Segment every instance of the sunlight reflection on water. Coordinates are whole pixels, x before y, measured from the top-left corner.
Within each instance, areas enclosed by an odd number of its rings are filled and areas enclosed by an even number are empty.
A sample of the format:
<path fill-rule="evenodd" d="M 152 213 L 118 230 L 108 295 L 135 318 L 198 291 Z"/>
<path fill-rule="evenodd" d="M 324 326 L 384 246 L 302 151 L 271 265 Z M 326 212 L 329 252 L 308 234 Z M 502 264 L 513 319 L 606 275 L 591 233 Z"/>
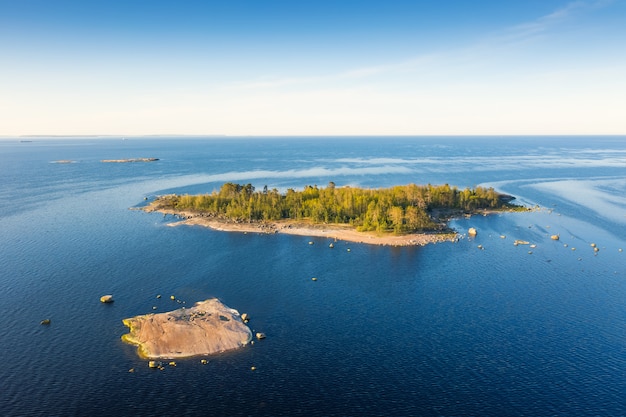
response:
<path fill-rule="evenodd" d="M 586 208 L 593 210 L 597 215 L 619 223 L 626 223 L 626 178 L 614 178 L 606 179 L 579 180 L 568 179 L 564 180 L 542 182 L 532 185 L 532 187 L 543 192 L 553 193 L 564 199 Z"/>

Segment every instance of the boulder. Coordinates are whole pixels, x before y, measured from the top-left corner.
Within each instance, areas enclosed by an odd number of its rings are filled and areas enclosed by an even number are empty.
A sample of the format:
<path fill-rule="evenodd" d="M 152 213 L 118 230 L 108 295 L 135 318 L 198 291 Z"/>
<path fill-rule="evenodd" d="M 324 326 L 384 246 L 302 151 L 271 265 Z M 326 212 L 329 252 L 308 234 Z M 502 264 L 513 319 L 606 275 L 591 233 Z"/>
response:
<path fill-rule="evenodd" d="M 112 303 L 114 300 L 112 295 L 102 295 L 104 296 L 100 297 L 100 301 L 103 303 Z"/>

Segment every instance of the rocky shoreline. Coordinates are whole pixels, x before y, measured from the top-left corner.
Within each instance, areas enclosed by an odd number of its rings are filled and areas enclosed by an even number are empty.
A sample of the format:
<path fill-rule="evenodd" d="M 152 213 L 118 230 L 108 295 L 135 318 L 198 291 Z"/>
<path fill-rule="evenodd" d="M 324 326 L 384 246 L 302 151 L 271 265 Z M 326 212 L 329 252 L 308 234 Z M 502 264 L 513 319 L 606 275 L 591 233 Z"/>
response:
<path fill-rule="evenodd" d="M 178 211 L 149 205 L 141 209 L 147 212 L 159 212 L 165 215 L 171 215 L 177 218 L 169 226 L 192 225 L 198 225 L 220 231 L 248 233 L 257 233 L 270 234 L 279 233 L 303 236 L 318 237 L 323 237 L 335 240 L 375 245 L 402 246 L 422 246 L 432 243 L 448 242 L 457 240 L 458 236 L 454 231 L 406 234 L 402 235 L 386 234 L 379 234 L 372 232 L 360 232 L 350 225 L 330 224 L 314 224 L 301 221 L 289 220 L 254 222 L 237 222 L 187 211 Z"/>

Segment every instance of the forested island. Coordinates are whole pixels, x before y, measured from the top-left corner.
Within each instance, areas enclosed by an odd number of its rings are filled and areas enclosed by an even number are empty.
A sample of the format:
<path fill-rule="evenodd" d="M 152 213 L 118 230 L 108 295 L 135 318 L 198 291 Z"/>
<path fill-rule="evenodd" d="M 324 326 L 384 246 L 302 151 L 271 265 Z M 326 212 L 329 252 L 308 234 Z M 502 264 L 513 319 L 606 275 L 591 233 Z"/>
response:
<path fill-rule="evenodd" d="M 497 210 L 516 210 L 522 207 L 510 203 L 515 197 L 499 193 L 492 188 L 479 187 L 460 189 L 449 185 L 404 185 L 387 188 L 369 189 L 345 186 L 339 188 L 331 181 L 326 188 L 307 185 L 300 191 L 290 188 L 284 193 L 265 187 L 258 191 L 250 184 L 243 185 L 228 182 L 222 185 L 219 191 L 200 195 L 168 195 L 157 198 L 144 210 L 175 214 L 194 220 L 187 223 L 199 224 L 198 219 L 204 219 L 204 225 L 225 230 L 249 230 L 223 226 L 227 224 L 236 225 L 255 225 L 256 229 L 265 227 L 271 232 L 282 231 L 286 233 L 307 234 L 290 230 L 304 225 L 313 230 L 326 228 L 347 230 L 378 235 L 442 234 L 451 232 L 447 227 L 447 220 L 454 216 Z"/>

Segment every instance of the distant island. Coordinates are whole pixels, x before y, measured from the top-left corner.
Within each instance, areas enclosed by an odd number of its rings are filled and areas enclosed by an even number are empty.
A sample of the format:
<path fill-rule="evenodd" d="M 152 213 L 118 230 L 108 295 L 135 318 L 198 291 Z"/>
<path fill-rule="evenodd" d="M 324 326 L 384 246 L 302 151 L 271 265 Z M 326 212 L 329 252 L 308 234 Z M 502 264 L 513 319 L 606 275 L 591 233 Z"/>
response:
<path fill-rule="evenodd" d="M 513 196 L 496 192 L 493 188 L 480 187 L 460 189 L 447 185 L 419 185 L 413 184 L 375 189 L 368 189 L 353 187 L 338 187 L 331 181 L 326 188 L 307 185 L 300 191 L 289 188 L 284 194 L 265 186 L 260 192 L 250 184 L 242 185 L 228 182 L 224 184 L 219 191 L 201 195 L 168 195 L 159 197 L 142 209 L 149 212 L 156 211 L 183 217 L 183 221 L 175 224 L 199 224 L 219 230 L 249 232 L 278 233 L 328 237 L 343 240 L 374 244 L 405 245 L 421 245 L 429 243 L 455 239 L 457 234 L 446 225 L 450 219 L 457 216 L 508 210 L 525 210 L 525 208 L 512 204 Z"/>
<path fill-rule="evenodd" d="M 152 162 L 160 160 L 157 158 L 130 158 L 128 159 L 111 159 L 101 160 L 101 162 L 106 163 L 124 163 L 143 162 Z"/>

